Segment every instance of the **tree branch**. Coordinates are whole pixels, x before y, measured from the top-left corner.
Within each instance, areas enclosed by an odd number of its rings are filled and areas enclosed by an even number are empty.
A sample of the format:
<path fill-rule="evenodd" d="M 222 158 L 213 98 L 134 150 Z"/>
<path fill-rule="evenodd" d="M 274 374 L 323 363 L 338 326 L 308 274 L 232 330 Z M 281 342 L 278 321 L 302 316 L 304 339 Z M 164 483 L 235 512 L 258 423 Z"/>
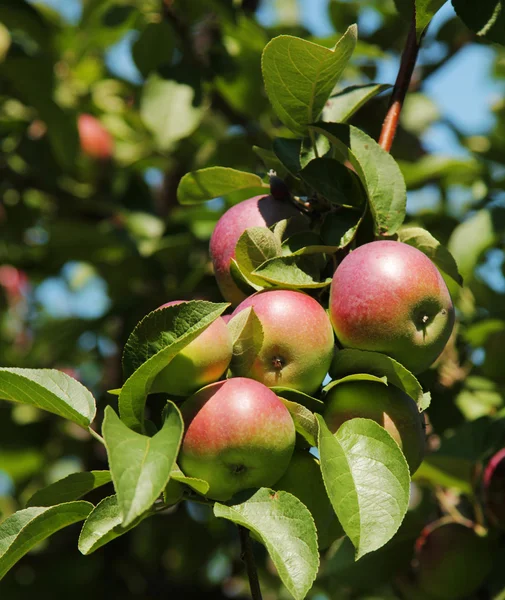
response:
<path fill-rule="evenodd" d="M 262 600 L 262 596 L 252 547 L 249 530 L 242 526 L 238 525 L 241 547 L 241 557 L 246 567 L 251 593 L 252 600 Z"/>
<path fill-rule="evenodd" d="M 408 90 L 413 73 L 420 47 L 420 41 L 418 44 L 416 32 L 415 17 L 411 25 L 402 56 L 399 70 L 388 109 L 382 128 L 379 140 L 379 145 L 385 150 L 389 152 L 393 143 L 405 97 Z"/>

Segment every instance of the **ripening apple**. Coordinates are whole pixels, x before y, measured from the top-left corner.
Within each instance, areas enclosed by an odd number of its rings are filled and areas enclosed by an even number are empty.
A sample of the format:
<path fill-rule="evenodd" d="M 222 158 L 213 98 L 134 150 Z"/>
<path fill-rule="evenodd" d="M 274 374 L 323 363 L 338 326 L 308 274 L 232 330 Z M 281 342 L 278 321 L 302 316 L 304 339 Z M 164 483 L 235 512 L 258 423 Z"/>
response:
<path fill-rule="evenodd" d="M 200 390 L 181 405 L 181 412 L 186 426 L 178 461 L 185 475 L 205 480 L 210 486 L 207 496 L 212 499 L 223 501 L 230 499 L 234 494 L 250 488 L 271 487 L 277 482 L 287 469 L 295 446 L 295 428 L 290 413 L 279 398 L 267 387 L 254 380 L 237 377 L 209 385 Z"/>
<path fill-rule="evenodd" d="M 332 433 L 336 433 L 339 427 L 346 421 L 353 418 L 365 418 L 373 420 L 386 429 L 402 450 L 409 466 L 411 475 L 417 470 L 423 459 L 425 450 L 425 437 L 423 425 L 423 419 L 413 399 L 404 392 L 393 385 L 385 385 L 378 382 L 362 380 L 342 382 L 330 389 L 325 399 L 325 408 L 323 412 L 323 416 L 328 427 Z"/>
<path fill-rule="evenodd" d="M 343 347 L 381 352 L 393 357 L 414 373 L 419 373 L 427 369 L 442 352 L 451 334 L 454 323 L 454 310 L 450 294 L 442 277 L 433 262 L 419 250 L 409 245 L 394 241 L 375 241 L 359 247 L 348 255 L 340 264 L 334 274 L 330 291 L 330 317 L 337 337 Z"/>
<path fill-rule="evenodd" d="M 204 386 L 218 380 L 226 372 L 232 356 L 232 339 L 225 322 L 222 318 L 218 317 L 197 337 L 179 352 L 172 360 L 157 376 L 151 388 L 151 393 L 162 392 L 179 396 L 187 396 Z M 180 304 L 185 301 L 173 301 L 162 305 L 159 309 Z"/>
<path fill-rule="evenodd" d="M 81 147 L 84 153 L 92 158 L 100 160 L 107 160 L 112 157 L 114 149 L 114 143 L 111 135 L 97 118 L 89 114 L 81 114 L 78 118 L 78 130 Z"/>
<path fill-rule="evenodd" d="M 505 447 L 494 454 L 486 466 L 482 480 L 483 501 L 486 513 L 491 523 L 495 526 L 505 529 Z"/>
<path fill-rule="evenodd" d="M 330 502 L 323 481 L 319 462 L 308 450 L 296 450 L 285 473 L 272 489 L 288 492 L 295 496 L 309 509 L 315 522 L 318 538 L 319 549 L 324 550 L 334 541 L 345 534 Z"/>
<path fill-rule="evenodd" d="M 218 221 L 213 232 L 210 242 L 210 255 L 213 263 L 215 276 L 223 297 L 235 307 L 248 296 L 235 283 L 230 272 L 230 260 L 235 257 L 235 247 L 240 237 L 246 229 L 253 227 L 269 227 L 279 221 L 293 217 L 301 218 L 301 214 L 293 205 L 286 201 L 278 200 L 269 195 L 265 196 L 256 196 L 236 204 L 224 213 Z"/>
<path fill-rule="evenodd" d="M 469 597 L 485 582 L 493 566 L 493 547 L 489 539 L 478 535 L 470 523 L 458 522 L 445 518 L 434 522 L 425 527 L 417 541 L 415 563 L 417 583 L 420 589 L 435 599 L 442 600 L 456 600 Z"/>
<path fill-rule="evenodd" d="M 324 308 L 313 298 L 302 292 L 290 290 L 269 290 L 254 294 L 241 303 L 232 314 L 232 318 L 248 307 L 252 307 L 262 326 L 263 338 L 261 345 L 252 349 L 251 360 L 232 361 L 230 368 L 234 376 L 250 377 L 263 383 L 269 387 L 284 386 L 310 394 L 316 392 L 327 373 L 334 353 L 334 336 L 331 324 Z"/>

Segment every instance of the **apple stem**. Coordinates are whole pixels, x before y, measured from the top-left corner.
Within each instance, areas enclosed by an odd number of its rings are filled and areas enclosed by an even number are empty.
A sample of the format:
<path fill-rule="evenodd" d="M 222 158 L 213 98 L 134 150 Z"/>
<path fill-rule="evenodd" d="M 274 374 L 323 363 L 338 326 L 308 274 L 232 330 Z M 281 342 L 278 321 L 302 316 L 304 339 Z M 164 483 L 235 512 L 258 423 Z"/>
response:
<path fill-rule="evenodd" d="M 255 562 L 249 530 L 241 525 L 238 525 L 241 547 L 241 558 L 245 564 L 249 581 L 252 600 L 262 600 L 262 596 Z"/>
<path fill-rule="evenodd" d="M 411 80 L 419 51 L 420 43 L 417 39 L 415 16 L 412 21 L 403 52 L 399 70 L 381 132 L 379 140 L 379 144 L 385 151 L 389 152 L 393 143 L 397 129 L 402 108 Z"/>

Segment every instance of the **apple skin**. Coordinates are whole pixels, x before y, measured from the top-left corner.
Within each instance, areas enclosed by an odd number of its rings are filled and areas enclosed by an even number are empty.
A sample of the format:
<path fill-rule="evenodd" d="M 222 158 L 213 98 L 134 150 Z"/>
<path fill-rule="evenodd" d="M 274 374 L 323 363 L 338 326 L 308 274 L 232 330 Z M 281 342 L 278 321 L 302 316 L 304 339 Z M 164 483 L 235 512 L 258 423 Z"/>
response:
<path fill-rule="evenodd" d="M 503 448 L 494 454 L 486 466 L 482 480 L 483 496 L 483 501 L 487 516 L 493 525 L 505 530 L 505 448 Z"/>
<path fill-rule="evenodd" d="M 223 318 L 219 317 L 214 321 L 204 331 L 177 354 L 174 358 L 157 376 L 151 388 L 152 393 L 166 393 L 181 396 L 187 396 L 192 394 L 202 387 L 218 380 L 226 372 L 232 356 L 232 338 Z M 173 301 L 160 306 L 157 310 L 163 308 L 180 304 L 185 301 Z"/>
<path fill-rule="evenodd" d="M 92 158 L 100 160 L 108 160 L 113 156 L 114 146 L 113 138 L 97 118 L 89 114 L 80 114 L 77 122 L 81 148 L 84 153 Z"/>
<path fill-rule="evenodd" d="M 340 264 L 334 274 L 330 291 L 330 316 L 337 338 L 344 347 L 385 353 L 400 362 L 413 373 L 419 373 L 427 369 L 442 352 L 451 334 L 454 323 L 454 309 L 450 294 L 442 277 L 433 262 L 419 250 L 404 243 L 393 241 L 376 241 L 361 246 L 349 254 Z"/>
<path fill-rule="evenodd" d="M 292 205 L 286 201 L 277 200 L 271 196 L 256 196 L 236 204 L 226 211 L 217 222 L 210 241 L 210 255 L 213 263 L 215 276 L 220 290 L 225 300 L 236 306 L 248 296 L 240 290 L 234 281 L 230 272 L 230 260 L 235 257 L 235 247 L 240 237 L 246 229 L 253 227 L 269 227 L 279 221 L 293 217 L 303 219 L 300 212 Z"/>
<path fill-rule="evenodd" d="M 456 600 L 469 597 L 483 584 L 490 573 L 493 566 L 493 546 L 489 540 L 478 535 L 470 524 L 453 521 L 449 518 L 444 518 L 427 525 L 416 542 L 416 556 L 415 560 L 417 584 L 421 590 L 438 600 Z"/>
<path fill-rule="evenodd" d="M 323 417 L 328 427 L 332 433 L 336 433 L 343 422 L 353 418 L 367 418 L 376 422 L 384 428 L 398 444 L 402 450 L 408 463 L 411 475 L 417 470 L 423 459 L 425 451 L 425 435 L 423 427 L 423 417 L 420 413 L 414 400 L 404 392 L 393 385 L 387 386 L 378 382 L 357 380 L 345 382 L 337 385 L 330 389 L 325 399 L 325 408 L 323 412 Z"/>
<path fill-rule="evenodd" d="M 244 376 L 260 381 L 269 387 L 276 386 L 283 386 L 311 394 L 316 392 L 326 375 L 332 360 L 334 351 L 334 337 L 331 324 L 324 308 L 313 298 L 302 292 L 290 290 L 268 290 L 254 294 L 241 303 L 232 314 L 232 318 L 248 307 L 252 307 L 262 325 L 264 337 L 261 347 L 257 348 L 252 365 L 243 362 L 231 365 L 230 369 L 234 376 Z"/>
<path fill-rule="evenodd" d="M 202 479 L 208 482 L 210 487 L 207 496 L 212 499 L 223 501 L 230 499 L 236 493 L 251 488 L 272 487 L 286 471 L 292 456 L 295 444 L 295 427 L 289 412 L 280 399 L 264 385 L 254 380 L 243 378 L 233 378 L 206 386 L 182 404 L 181 411 L 186 427 L 178 461 L 183 472 L 188 476 Z"/>
<path fill-rule="evenodd" d="M 274 490 L 288 492 L 295 496 L 308 508 L 312 515 L 317 529 L 319 549 L 324 550 L 334 541 L 345 534 L 332 507 L 325 488 L 318 460 L 306 450 L 296 450 L 285 473 L 275 485 Z"/>

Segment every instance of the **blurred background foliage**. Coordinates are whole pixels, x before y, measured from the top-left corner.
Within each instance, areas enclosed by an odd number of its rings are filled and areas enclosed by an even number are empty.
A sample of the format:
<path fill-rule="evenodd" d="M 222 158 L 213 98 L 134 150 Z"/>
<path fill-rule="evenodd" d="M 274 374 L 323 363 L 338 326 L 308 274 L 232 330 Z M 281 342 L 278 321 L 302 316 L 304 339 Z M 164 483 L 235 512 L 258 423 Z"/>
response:
<path fill-rule="evenodd" d="M 121 386 L 121 348 L 138 320 L 165 301 L 190 298 L 220 300 L 208 256 L 208 241 L 215 223 L 227 205 L 219 199 L 197 207 L 179 207 L 175 198 L 179 179 L 188 171 L 214 165 L 228 166 L 265 175 L 267 169 L 252 146 L 270 149 L 273 136 L 285 134 L 269 107 L 261 78 L 260 55 L 267 40 L 284 32 L 332 46 L 350 23 L 359 23 L 359 44 L 342 84 L 393 83 L 407 31 L 391 0 L 163 0 L 44 0 L 1 0 L 0 5 L 0 366 L 62 368 L 94 391 L 100 409 L 115 400 L 106 391 Z M 505 343 L 505 287 L 503 247 L 505 224 L 505 49 L 484 42 L 469 31 L 447 3 L 429 28 L 392 152 L 401 165 L 409 189 L 408 223 L 426 227 L 454 253 L 466 284 L 461 290 L 449 281 L 460 318 L 456 334 L 438 363 L 420 378 L 434 398 L 428 412 L 430 455 L 416 476 L 409 514 L 398 535 L 386 547 L 354 564 L 352 547 L 343 539 L 330 549 L 311 599 L 408 597 L 408 571 L 414 541 L 424 523 L 456 508 L 464 515 L 478 520 L 480 509 L 474 493 L 479 464 L 504 443 Z M 20 600 L 40 595 L 104 598 L 247 598 L 235 528 L 214 518 L 202 506 L 186 504 L 144 524 L 85 559 L 76 551 L 77 526 L 61 532 L 22 560 L 0 585 L 2 597 Z M 37 489 L 74 471 L 105 468 L 103 449 L 78 428 L 31 407 L 0 403 L 0 519 L 12 513 Z M 78 116 L 94 115 L 114 138 L 111 159 L 96 159 L 82 152 L 79 141 Z M 388 102 L 388 91 L 361 108 L 350 121 L 377 139 Z M 257 547 L 266 600 L 288 598 L 261 547 Z M 505 575 L 499 568 L 489 580 L 488 598 L 504 598 Z"/>

